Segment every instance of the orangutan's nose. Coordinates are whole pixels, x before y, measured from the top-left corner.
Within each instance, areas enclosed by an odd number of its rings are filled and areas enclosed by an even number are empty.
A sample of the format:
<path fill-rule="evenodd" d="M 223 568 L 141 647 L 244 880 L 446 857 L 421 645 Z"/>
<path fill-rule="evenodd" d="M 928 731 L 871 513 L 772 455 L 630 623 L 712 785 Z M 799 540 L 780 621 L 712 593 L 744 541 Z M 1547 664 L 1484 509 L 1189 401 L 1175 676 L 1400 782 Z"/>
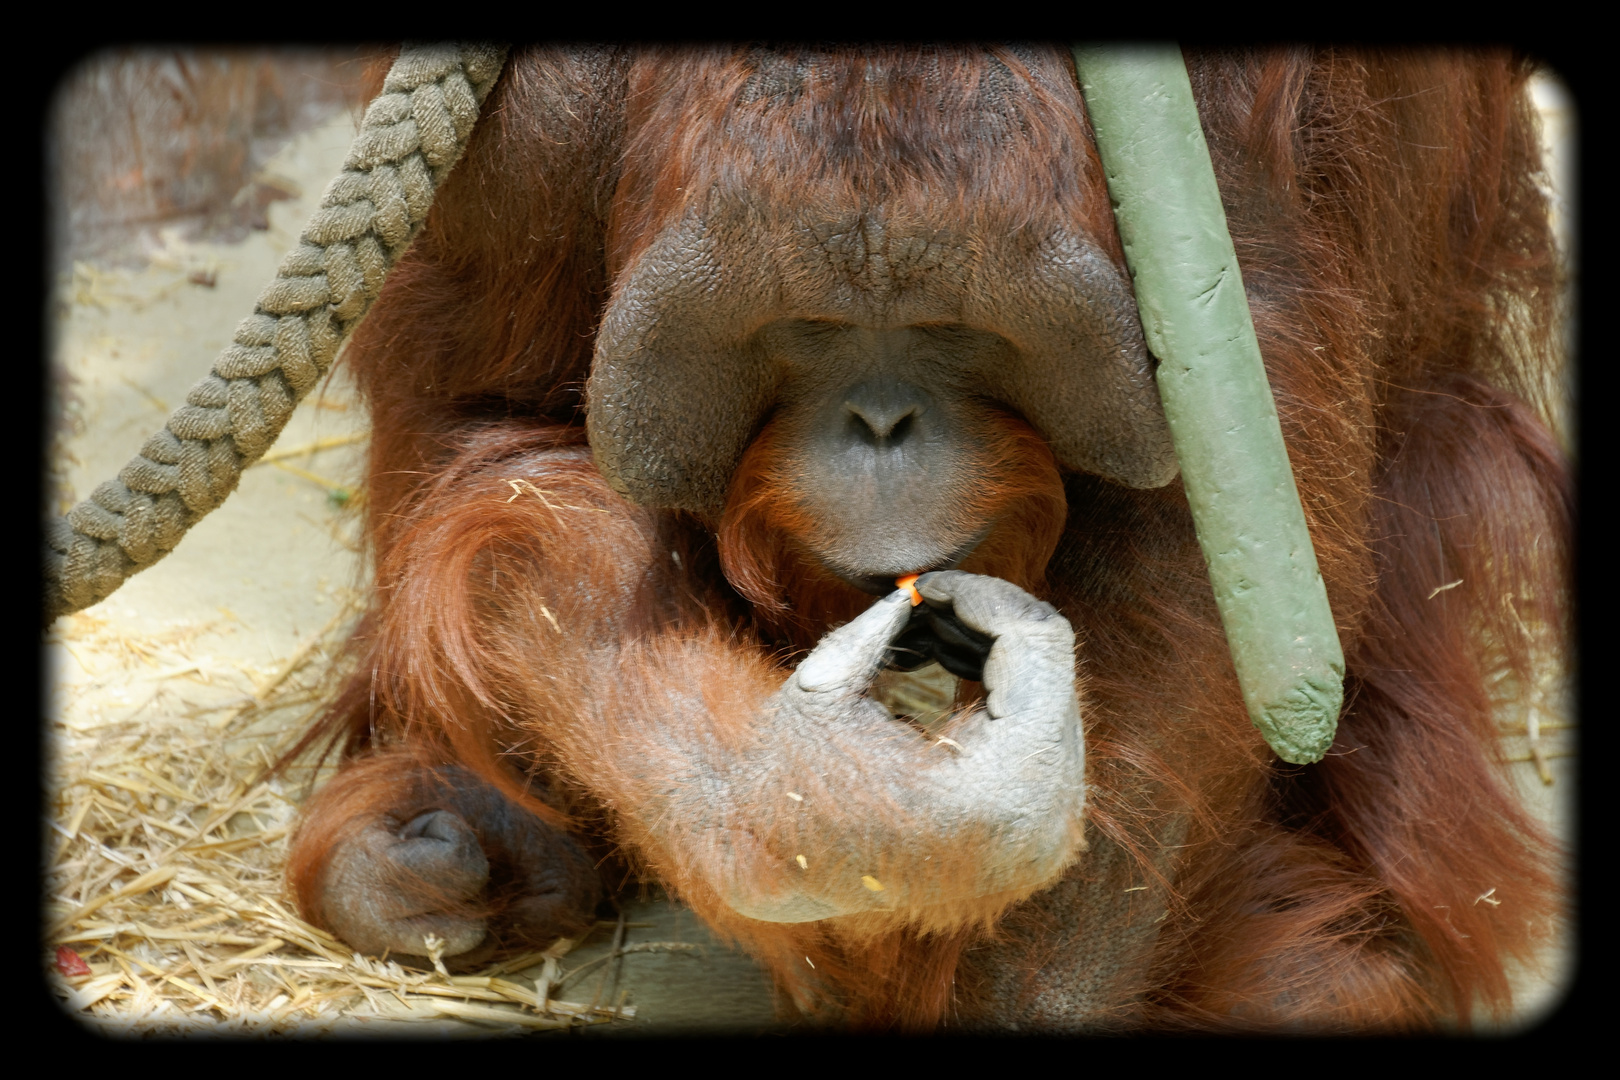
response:
<path fill-rule="evenodd" d="M 919 420 L 926 408 L 926 398 L 921 390 L 907 383 L 884 380 L 864 383 L 852 389 L 845 398 L 845 414 L 848 419 L 848 431 L 853 440 L 875 447 L 895 448 L 915 435 Z"/>

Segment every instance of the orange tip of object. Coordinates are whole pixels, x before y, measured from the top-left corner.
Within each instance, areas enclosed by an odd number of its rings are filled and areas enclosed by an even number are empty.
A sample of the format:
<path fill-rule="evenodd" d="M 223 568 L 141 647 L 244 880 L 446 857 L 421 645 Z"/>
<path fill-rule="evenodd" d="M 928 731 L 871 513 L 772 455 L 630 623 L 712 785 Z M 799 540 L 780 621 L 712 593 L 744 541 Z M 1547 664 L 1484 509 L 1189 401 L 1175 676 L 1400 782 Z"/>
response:
<path fill-rule="evenodd" d="M 923 601 L 921 594 L 915 587 L 914 583 L 922 575 L 914 573 L 901 576 L 895 580 L 898 588 L 909 590 L 911 597 L 911 603 L 913 607 L 921 605 Z"/>

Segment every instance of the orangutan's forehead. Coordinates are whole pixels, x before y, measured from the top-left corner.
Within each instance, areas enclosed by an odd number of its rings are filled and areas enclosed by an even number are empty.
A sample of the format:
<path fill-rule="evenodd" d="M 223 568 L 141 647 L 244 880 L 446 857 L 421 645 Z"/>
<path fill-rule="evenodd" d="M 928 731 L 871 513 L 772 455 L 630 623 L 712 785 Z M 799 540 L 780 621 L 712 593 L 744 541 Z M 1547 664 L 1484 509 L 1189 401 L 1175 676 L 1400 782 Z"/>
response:
<path fill-rule="evenodd" d="M 737 99 L 741 104 L 767 99 L 778 105 L 789 103 L 814 82 L 845 83 L 852 89 L 862 84 L 880 92 L 914 88 L 941 100 L 944 96 L 975 97 L 985 100 L 1026 93 L 1033 72 L 1057 59 L 1061 64 L 1061 53 L 1020 47 L 985 47 L 969 45 L 920 47 L 878 46 L 751 46 L 737 54 L 737 60 L 749 75 Z"/>
<path fill-rule="evenodd" d="M 641 55 L 633 64 L 626 167 L 631 176 L 657 162 L 665 193 L 678 186 L 690 198 L 714 188 L 768 190 L 777 197 L 883 200 L 897 195 L 942 207 L 1009 201 L 1008 183 L 1020 193 L 1012 200 L 1036 206 L 1080 201 L 1097 186 L 1089 175 L 1090 148 L 1071 61 L 1064 49 L 938 48 L 754 49 L 673 50 Z M 672 185 L 669 170 L 682 174 Z"/>

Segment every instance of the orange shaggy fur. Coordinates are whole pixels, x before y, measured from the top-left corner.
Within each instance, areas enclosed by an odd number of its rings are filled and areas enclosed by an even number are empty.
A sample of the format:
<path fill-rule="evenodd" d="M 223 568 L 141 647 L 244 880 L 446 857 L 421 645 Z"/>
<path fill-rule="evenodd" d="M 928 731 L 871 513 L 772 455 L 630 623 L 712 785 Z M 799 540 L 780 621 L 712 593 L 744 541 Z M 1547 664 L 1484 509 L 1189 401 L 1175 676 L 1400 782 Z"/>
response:
<path fill-rule="evenodd" d="M 1173 1028 L 1417 1028 L 1510 1003 L 1504 959 L 1529 956 L 1561 909 L 1549 841 L 1515 801 L 1497 755 L 1495 685 L 1531 686 L 1539 659 L 1565 646 L 1572 504 L 1566 465 L 1534 411 L 1554 362 L 1558 287 L 1522 61 L 1497 53 L 1274 49 L 1187 57 L 1281 419 L 1347 659 L 1346 707 L 1329 757 L 1306 768 L 1277 763 L 1246 718 L 1180 484 L 1142 492 L 1059 472 L 1048 449 L 1016 418 L 984 414 L 1001 439 L 966 512 L 1003 522 L 967 568 L 1008 578 L 1056 603 L 1079 633 L 1088 773 L 1088 841 L 1114 845 L 1169 897 L 1149 963 L 1117 975 L 1112 1023 Z M 883 78 L 813 84 L 792 110 L 747 113 L 723 140 L 713 135 L 750 70 L 748 50 L 654 51 L 622 55 L 623 129 L 602 130 L 584 106 L 543 138 L 525 126 L 536 87 L 574 62 L 555 49 L 515 53 L 462 163 L 346 354 L 373 410 L 367 520 L 378 573 L 371 612 L 353 644 L 359 667 L 325 723 L 353 761 L 309 812 L 288 872 L 309 913 L 327 852 L 354 815 L 399 810 L 421 760 L 462 762 L 538 813 L 597 834 L 769 965 L 790 1003 L 867 1027 L 924 1030 L 955 1023 L 993 992 L 972 951 L 988 942 L 1024 959 L 1012 996 L 1041 1024 L 1043 978 L 1074 944 L 1039 904 L 1017 895 L 837 925 L 764 925 L 736 916 L 711 889 L 723 857 L 660 817 L 657 782 L 626 769 L 624 747 L 677 773 L 684 765 L 660 716 L 702 708 L 712 763 L 750 752 L 755 712 L 819 635 L 870 602 L 801 557 L 802 521 L 768 426 L 743 459 L 722 521 L 632 507 L 593 469 L 577 418 L 595 322 L 615 279 L 705 177 L 746 158 L 772 174 L 781 203 L 873 197 L 923 184 L 951 193 L 942 213 L 1002 229 L 1047 220 L 1053 206 L 1077 206 L 1119 255 L 1083 113 L 1064 51 L 940 50 L 943 86 L 923 78 L 926 55 L 855 50 Z M 948 142 L 951 88 L 988 77 L 990 69 L 1030 86 L 1023 122 L 1032 166 L 986 160 L 969 140 Z M 623 140 L 609 172 L 538 189 L 526 183 L 565 144 Z M 970 837 L 943 862 L 976 858 Z"/>

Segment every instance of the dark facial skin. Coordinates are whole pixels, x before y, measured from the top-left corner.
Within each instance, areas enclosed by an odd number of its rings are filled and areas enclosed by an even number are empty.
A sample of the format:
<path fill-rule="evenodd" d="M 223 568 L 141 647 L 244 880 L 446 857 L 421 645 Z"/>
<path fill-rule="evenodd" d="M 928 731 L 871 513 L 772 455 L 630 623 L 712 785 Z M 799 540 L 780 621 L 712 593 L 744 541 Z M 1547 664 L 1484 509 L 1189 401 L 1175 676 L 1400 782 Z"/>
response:
<path fill-rule="evenodd" d="M 983 538 L 993 523 L 963 512 L 959 493 L 971 487 L 985 429 L 983 405 L 970 390 L 1011 348 L 1000 336 L 955 324 L 876 328 L 830 322 L 783 319 L 758 333 L 758 344 L 782 374 L 776 422 L 781 427 L 794 494 L 811 519 L 822 525 L 809 541 L 818 560 L 851 584 L 877 596 L 892 590 L 897 575 L 956 567 Z"/>
<path fill-rule="evenodd" d="M 848 583 L 875 596 L 891 592 L 899 575 L 957 568 L 996 524 L 964 510 L 960 494 L 975 483 L 986 428 L 984 405 L 971 390 L 999 360 L 1004 363 L 1012 347 L 998 335 L 955 324 L 873 328 L 830 321 L 782 320 L 763 328 L 755 342 L 781 372 L 780 405 L 774 419 L 782 430 L 794 493 L 811 520 L 822 524 L 815 534 L 804 538 L 820 562 Z M 908 670 L 934 660 L 959 677 L 979 680 L 992 641 L 962 625 L 948 605 L 923 603 L 914 608 L 910 625 L 896 642 L 890 666 Z"/>

